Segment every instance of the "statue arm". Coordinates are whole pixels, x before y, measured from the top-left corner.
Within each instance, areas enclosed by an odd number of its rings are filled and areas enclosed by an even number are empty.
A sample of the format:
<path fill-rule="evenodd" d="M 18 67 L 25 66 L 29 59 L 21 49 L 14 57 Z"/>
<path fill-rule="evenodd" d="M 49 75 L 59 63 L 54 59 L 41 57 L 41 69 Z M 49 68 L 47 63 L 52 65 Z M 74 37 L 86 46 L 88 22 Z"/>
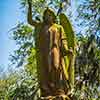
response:
<path fill-rule="evenodd" d="M 61 29 L 61 33 L 62 33 L 61 37 L 62 45 L 62 50 L 64 51 L 62 51 L 65 57 L 67 54 L 73 54 L 73 52 L 71 48 L 68 48 L 67 38 L 63 29 L 62 27 Z"/>
<path fill-rule="evenodd" d="M 27 21 L 28 23 L 33 26 L 36 26 L 40 23 L 32 19 L 32 3 L 31 5 L 32 0 L 28 0 L 28 8 Z"/>

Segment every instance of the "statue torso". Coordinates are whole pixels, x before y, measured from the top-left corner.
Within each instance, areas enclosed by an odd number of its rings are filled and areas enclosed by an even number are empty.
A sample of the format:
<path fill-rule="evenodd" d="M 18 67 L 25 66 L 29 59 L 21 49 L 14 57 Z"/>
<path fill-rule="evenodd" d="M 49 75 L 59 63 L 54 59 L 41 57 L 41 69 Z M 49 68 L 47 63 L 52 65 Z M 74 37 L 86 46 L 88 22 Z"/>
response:
<path fill-rule="evenodd" d="M 59 87 L 57 88 L 60 88 L 60 78 L 63 72 L 63 70 L 61 73 L 62 68 L 61 70 L 61 66 L 62 60 L 60 56 L 61 54 L 60 48 L 61 50 L 60 44 L 61 46 L 61 35 L 62 33 L 60 31 L 60 25 L 54 24 L 51 26 L 41 24 L 41 26 L 39 32 L 37 33 L 38 35 L 38 40 L 40 40 L 36 42 L 38 42 L 38 45 L 39 55 L 38 55 L 40 59 L 40 63 L 39 61 L 40 66 L 39 71 L 40 69 L 40 77 L 41 83 L 42 85 L 40 86 L 47 86 L 45 87 L 41 87 L 45 89 L 45 88 L 49 88 L 53 89 L 55 87 L 54 84 L 55 86 L 58 82 L 58 86 L 55 88 Z"/>

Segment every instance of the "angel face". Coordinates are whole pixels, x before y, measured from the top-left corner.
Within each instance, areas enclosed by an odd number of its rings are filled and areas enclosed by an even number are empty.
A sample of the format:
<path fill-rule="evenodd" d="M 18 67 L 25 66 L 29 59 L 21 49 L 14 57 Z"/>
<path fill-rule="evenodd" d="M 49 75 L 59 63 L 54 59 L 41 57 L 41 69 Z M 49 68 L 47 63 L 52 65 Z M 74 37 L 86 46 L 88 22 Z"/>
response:
<path fill-rule="evenodd" d="M 56 17 L 53 11 L 52 10 L 47 8 L 44 12 L 43 17 L 44 22 L 48 24 L 54 23 L 56 19 Z"/>

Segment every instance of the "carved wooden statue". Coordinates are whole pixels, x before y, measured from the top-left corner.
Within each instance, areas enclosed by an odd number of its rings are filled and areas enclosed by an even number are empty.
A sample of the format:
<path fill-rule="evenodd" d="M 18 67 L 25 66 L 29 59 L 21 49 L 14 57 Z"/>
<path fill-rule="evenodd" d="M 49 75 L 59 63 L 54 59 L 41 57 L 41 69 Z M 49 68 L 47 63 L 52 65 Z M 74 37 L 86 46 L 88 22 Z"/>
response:
<path fill-rule="evenodd" d="M 71 73 L 69 73 L 70 70 L 74 70 L 74 69 L 70 67 L 73 66 L 74 63 L 70 63 L 73 62 L 75 61 L 73 60 L 72 62 L 72 60 L 74 57 L 74 45 L 68 43 L 70 42 L 66 40 L 70 38 L 70 37 L 64 33 L 68 30 L 64 30 L 65 27 L 66 29 L 70 30 L 68 25 L 68 27 L 67 27 L 63 24 L 65 23 L 66 25 L 66 21 L 64 23 L 63 20 L 64 19 L 66 20 L 66 18 L 64 14 L 60 14 L 59 19 L 60 17 L 60 25 L 56 23 L 56 16 L 54 12 L 50 9 L 49 8 L 45 9 L 44 13 L 43 14 L 43 21 L 36 21 L 32 20 L 32 13 L 31 2 L 28 2 L 29 5 L 28 10 L 28 23 L 31 25 L 35 27 L 35 33 L 36 35 L 35 40 L 37 52 L 37 68 L 38 78 L 40 86 L 41 94 L 41 99 L 44 100 L 63 100 L 61 99 L 53 99 L 58 97 L 56 96 L 65 95 L 68 93 L 69 86 L 71 86 L 70 83 L 73 84 L 74 84 L 74 81 L 68 81 L 70 80 L 74 80 L 74 73 L 70 79 Z M 71 100 L 66 96 L 67 99 L 62 99 L 65 100 Z M 72 42 L 74 41 L 72 40 L 71 40 Z M 73 32 L 72 30 L 71 33 Z M 73 36 L 72 34 L 71 36 Z M 52 99 L 50 99 L 51 97 Z"/>

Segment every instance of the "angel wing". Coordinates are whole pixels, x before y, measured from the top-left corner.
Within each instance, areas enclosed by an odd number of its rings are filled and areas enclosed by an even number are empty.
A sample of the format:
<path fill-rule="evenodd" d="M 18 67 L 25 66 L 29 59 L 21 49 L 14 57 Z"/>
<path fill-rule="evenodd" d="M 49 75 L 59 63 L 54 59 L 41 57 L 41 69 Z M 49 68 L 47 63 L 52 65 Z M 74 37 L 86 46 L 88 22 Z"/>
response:
<path fill-rule="evenodd" d="M 75 50 L 75 35 L 71 24 L 69 20 L 65 14 L 63 13 L 62 12 L 59 16 L 60 20 L 60 24 L 63 26 L 67 39 L 68 44 L 68 48 L 73 48 L 71 49 Z"/>
<path fill-rule="evenodd" d="M 65 66 L 67 71 L 69 75 L 68 74 L 69 78 L 69 81 L 72 88 L 74 84 L 74 68 L 75 54 L 75 43 L 76 45 L 75 40 L 75 35 L 71 24 L 69 20 L 65 14 L 63 13 L 62 12 L 59 16 L 60 22 L 60 24 L 64 29 L 66 36 L 67 44 L 69 49 L 72 48 L 74 55 L 73 56 L 67 55 L 69 56 L 65 56 L 65 62 L 66 66 Z"/>

